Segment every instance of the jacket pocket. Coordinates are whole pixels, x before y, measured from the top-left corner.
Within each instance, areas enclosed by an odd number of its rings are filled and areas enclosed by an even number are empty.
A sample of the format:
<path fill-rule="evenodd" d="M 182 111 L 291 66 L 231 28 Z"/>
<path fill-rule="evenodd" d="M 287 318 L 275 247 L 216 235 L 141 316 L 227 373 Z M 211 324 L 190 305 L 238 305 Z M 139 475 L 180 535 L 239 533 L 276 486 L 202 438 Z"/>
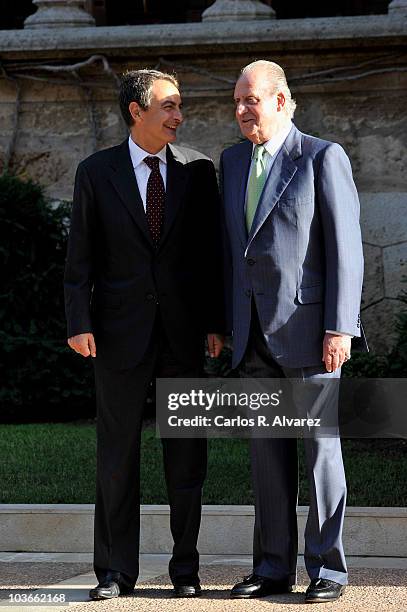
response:
<path fill-rule="evenodd" d="M 95 301 L 95 305 L 96 309 L 107 310 L 115 310 L 120 308 L 122 304 L 122 300 L 121 296 L 113 294 L 107 293 L 101 293 L 96 296 Z"/>
<path fill-rule="evenodd" d="M 319 285 L 310 286 L 306 287 L 301 287 L 297 289 L 297 297 L 298 301 L 302 304 L 306 304 L 317 303 L 322 302 L 324 290 L 323 289 L 323 285 L 319 284 Z"/>
<path fill-rule="evenodd" d="M 285 197 L 283 196 L 279 201 L 279 205 L 285 207 L 291 207 L 299 205 L 305 205 L 310 204 L 314 201 L 313 200 L 312 196 L 305 196 L 289 197 Z"/>

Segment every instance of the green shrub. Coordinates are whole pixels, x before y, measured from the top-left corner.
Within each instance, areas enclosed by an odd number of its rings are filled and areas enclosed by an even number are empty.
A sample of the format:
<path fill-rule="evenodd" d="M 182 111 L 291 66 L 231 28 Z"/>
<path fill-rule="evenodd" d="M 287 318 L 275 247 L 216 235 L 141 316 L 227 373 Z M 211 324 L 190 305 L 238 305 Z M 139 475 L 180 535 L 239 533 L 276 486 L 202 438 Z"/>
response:
<path fill-rule="evenodd" d="M 343 366 L 343 375 L 347 377 L 378 378 L 403 378 L 407 377 L 407 309 L 405 308 L 397 315 L 395 324 L 396 334 L 396 339 L 393 347 L 387 354 L 363 353 L 353 352 L 351 360 Z M 407 294 L 404 290 L 398 298 L 407 307 Z"/>
<path fill-rule="evenodd" d="M 388 357 L 388 377 L 401 378 L 407 377 L 407 309 L 400 312 L 397 317 L 396 329 L 397 335 L 396 342 Z M 407 293 L 404 291 L 400 297 L 404 304 L 407 305 Z"/>
<path fill-rule="evenodd" d="M 93 414 L 92 389 L 93 385 L 91 368 L 79 360 L 66 345 L 66 336 L 62 284 L 70 206 L 64 203 L 55 208 L 45 197 L 41 187 L 30 181 L 25 182 L 11 175 L 5 174 L 0 177 L 0 265 L 2 278 L 0 301 L 0 365 L 1 373 L 0 406 L 2 420 L 61 420 Z"/>

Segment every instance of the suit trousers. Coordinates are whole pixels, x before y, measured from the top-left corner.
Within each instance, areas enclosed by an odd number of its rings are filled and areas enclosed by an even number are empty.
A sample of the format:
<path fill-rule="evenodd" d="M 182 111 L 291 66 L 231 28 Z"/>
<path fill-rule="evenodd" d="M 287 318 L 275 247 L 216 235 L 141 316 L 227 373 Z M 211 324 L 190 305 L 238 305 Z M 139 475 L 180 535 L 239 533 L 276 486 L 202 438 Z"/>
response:
<path fill-rule="evenodd" d="M 98 365 L 97 356 L 94 362 L 97 403 L 97 482 L 94 535 L 94 570 L 100 583 L 108 570 L 121 572 L 124 585 L 134 587 L 139 573 L 140 493 L 140 444 L 143 410 L 150 383 L 157 377 L 198 377 L 202 374 L 199 366 L 185 365 L 175 357 L 167 340 L 158 315 L 149 346 L 141 363 L 127 370 L 108 370 Z M 207 467 L 207 448 L 205 439 L 161 439 L 162 445 L 165 477 L 170 508 L 170 527 L 174 542 L 173 553 L 169 565 L 170 578 L 174 584 L 197 584 L 199 560 L 197 544 L 201 515 L 201 495 Z"/>
<path fill-rule="evenodd" d="M 296 508 L 298 493 L 298 473 L 297 440 L 293 438 L 263 438 L 250 440 L 251 469 L 255 499 L 255 519 L 253 553 L 253 571 L 258 575 L 276 579 L 288 579 L 290 584 L 295 584 L 298 540 Z M 342 541 L 342 532 L 346 501 L 346 484 L 339 433 L 325 437 L 320 435 L 304 438 L 306 466 L 309 488 L 310 505 L 305 532 L 305 563 L 310 579 L 321 578 L 329 579 L 342 584 L 347 584 L 347 570 Z M 280 366 L 273 358 L 268 348 L 259 321 L 256 308 L 253 302 L 249 341 L 239 369 L 239 377 L 276 378 L 297 379 L 292 384 L 293 399 L 303 412 L 303 416 L 318 416 L 312 399 L 318 395 L 320 387 L 330 379 L 340 377 L 340 370 L 328 374 L 322 362 L 314 367 L 288 368 Z M 327 384 L 328 394 L 319 410 L 338 411 L 338 384 Z M 313 388 L 317 392 L 312 395 Z"/>

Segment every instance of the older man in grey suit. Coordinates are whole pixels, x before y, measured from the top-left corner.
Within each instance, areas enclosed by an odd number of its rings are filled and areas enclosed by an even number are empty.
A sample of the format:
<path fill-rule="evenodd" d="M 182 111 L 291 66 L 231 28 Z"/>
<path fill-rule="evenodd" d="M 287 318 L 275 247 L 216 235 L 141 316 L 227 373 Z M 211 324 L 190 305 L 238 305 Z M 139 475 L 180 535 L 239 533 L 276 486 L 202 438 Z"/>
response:
<path fill-rule="evenodd" d="M 363 271 L 363 258 L 359 219 L 359 204 L 349 161 L 341 146 L 301 133 L 291 122 L 295 107 L 282 67 L 267 61 L 257 61 L 244 68 L 235 87 L 236 118 L 246 140 L 224 151 L 220 162 L 225 223 L 230 260 L 233 321 L 234 364 L 242 377 L 295 378 L 318 384 L 327 379 L 340 377 L 341 366 L 350 356 L 352 336 L 360 336 L 360 305 Z M 251 455 L 255 504 L 255 519 L 253 573 L 232 589 L 231 598 L 247 598 L 291 591 L 296 578 L 297 538 L 296 508 L 298 485 L 296 439 L 267 438 L 251 440 Z M 316 437 L 304 439 L 310 494 L 310 507 L 305 536 L 305 563 L 311 581 L 306 593 L 306 602 L 333 601 L 341 596 L 347 583 L 347 571 L 342 542 L 342 530 L 346 499 L 346 484 L 339 437 Z"/>

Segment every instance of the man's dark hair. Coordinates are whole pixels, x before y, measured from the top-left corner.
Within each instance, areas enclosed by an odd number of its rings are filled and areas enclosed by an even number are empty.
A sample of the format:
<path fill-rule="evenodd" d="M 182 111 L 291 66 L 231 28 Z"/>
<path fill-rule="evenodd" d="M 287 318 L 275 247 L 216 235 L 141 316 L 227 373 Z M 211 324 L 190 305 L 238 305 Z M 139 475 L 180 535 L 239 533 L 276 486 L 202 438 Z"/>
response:
<path fill-rule="evenodd" d="M 130 128 L 134 122 L 129 110 L 129 104 L 136 101 L 142 110 L 147 110 L 151 102 L 151 92 L 154 81 L 159 80 L 166 80 L 170 82 L 179 90 L 179 84 L 175 76 L 170 74 L 151 69 L 136 70 L 128 71 L 123 74 L 120 85 L 119 96 L 119 103 L 123 119 Z"/>

